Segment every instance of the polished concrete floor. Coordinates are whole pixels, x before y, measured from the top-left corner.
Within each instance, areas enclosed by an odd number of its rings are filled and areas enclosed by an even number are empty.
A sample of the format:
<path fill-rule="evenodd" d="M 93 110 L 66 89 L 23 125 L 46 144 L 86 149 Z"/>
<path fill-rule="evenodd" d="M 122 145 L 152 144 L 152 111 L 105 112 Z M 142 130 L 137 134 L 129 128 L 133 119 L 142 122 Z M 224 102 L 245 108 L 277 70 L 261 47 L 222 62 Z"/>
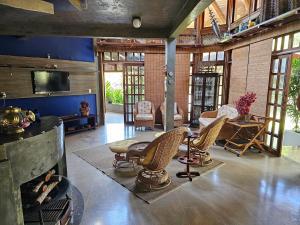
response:
<path fill-rule="evenodd" d="M 115 114 L 108 114 L 106 125 L 94 131 L 85 132 L 66 137 L 68 168 L 69 177 L 82 193 L 85 201 L 85 209 L 81 225 L 142 225 L 146 224 L 153 225 L 293 225 L 300 225 L 300 163 L 284 158 L 278 158 L 259 153 L 249 152 L 239 158 L 219 147 L 215 147 L 211 152 L 214 158 L 224 161 L 225 165 L 210 172 L 189 183 L 151 204 L 147 204 L 136 197 L 126 189 L 72 153 L 75 151 L 131 137 L 145 132 L 136 131 L 130 126 L 123 126 L 122 116 Z"/>

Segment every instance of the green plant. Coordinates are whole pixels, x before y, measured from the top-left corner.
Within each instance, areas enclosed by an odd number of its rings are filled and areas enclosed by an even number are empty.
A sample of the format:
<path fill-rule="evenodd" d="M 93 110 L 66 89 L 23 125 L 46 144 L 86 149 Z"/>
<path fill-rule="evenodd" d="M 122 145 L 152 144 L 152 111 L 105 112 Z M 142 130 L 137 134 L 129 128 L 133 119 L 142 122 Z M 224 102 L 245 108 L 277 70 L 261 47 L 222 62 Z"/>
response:
<path fill-rule="evenodd" d="M 113 89 L 113 98 L 112 102 L 115 104 L 123 104 L 123 90 L 121 89 Z"/>
<path fill-rule="evenodd" d="M 297 100 L 298 96 L 300 93 L 300 59 L 293 59 L 292 62 L 292 70 L 290 82 L 289 87 L 289 91 L 287 108 L 287 112 L 288 114 L 291 118 L 294 124 L 294 126 L 293 130 L 296 132 L 300 132 L 300 123 L 299 125 L 300 117 L 300 111 L 298 111 L 297 106 Z"/>
<path fill-rule="evenodd" d="M 111 85 L 109 81 L 106 81 L 106 100 L 108 103 L 119 104 L 123 104 L 123 90 L 119 88 L 115 88 L 115 90 Z"/>
<path fill-rule="evenodd" d="M 113 91 L 111 85 L 109 81 L 106 81 L 105 86 L 105 96 L 106 100 L 108 103 L 112 103 L 113 99 Z"/>

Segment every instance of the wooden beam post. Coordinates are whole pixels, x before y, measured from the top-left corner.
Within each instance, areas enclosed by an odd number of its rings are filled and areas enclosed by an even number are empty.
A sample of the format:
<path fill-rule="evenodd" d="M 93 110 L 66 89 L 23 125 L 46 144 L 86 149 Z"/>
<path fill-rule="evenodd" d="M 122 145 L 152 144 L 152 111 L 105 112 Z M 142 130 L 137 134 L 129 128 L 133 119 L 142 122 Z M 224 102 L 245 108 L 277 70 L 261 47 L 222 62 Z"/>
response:
<path fill-rule="evenodd" d="M 99 103 L 98 101 L 99 106 L 99 110 L 98 115 L 99 113 L 99 119 L 98 124 L 101 125 L 105 125 L 105 80 L 104 75 L 103 60 L 103 56 L 102 52 L 97 51 L 98 59 L 98 85 L 96 85 L 100 88 L 97 90 L 99 95 Z"/>
<path fill-rule="evenodd" d="M 165 117 L 164 121 L 165 121 L 164 127 L 166 131 L 170 130 L 174 128 L 174 113 L 175 91 L 175 70 L 176 48 L 176 39 L 174 38 L 169 38 L 166 40 L 165 47 L 165 59 L 166 65 L 165 96 L 165 107 L 166 105 L 165 113 Z"/>
<path fill-rule="evenodd" d="M 45 1 L 39 0 L 0 0 L 0 5 L 4 5 L 15 8 L 31 11 L 34 11 L 43 13 L 54 14 L 54 8 L 53 4 Z"/>
<path fill-rule="evenodd" d="M 185 5 L 183 9 L 182 7 L 181 13 L 177 15 L 175 21 L 173 22 L 173 26 L 170 31 L 169 36 L 171 38 L 175 38 L 183 32 L 189 24 L 195 20 L 199 14 L 203 12 L 214 0 L 200 0 L 202 1 L 196 0 L 187 0 Z"/>

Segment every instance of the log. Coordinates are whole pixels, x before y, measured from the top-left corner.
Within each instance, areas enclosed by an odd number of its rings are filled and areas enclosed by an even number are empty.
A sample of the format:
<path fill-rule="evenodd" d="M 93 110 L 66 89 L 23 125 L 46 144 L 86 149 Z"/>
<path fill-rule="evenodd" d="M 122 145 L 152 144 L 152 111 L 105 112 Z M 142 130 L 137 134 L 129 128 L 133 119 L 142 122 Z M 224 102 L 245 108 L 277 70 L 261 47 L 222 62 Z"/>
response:
<path fill-rule="evenodd" d="M 35 187 L 34 186 L 33 192 L 38 193 L 40 189 L 45 182 L 48 182 L 55 173 L 55 170 L 54 169 L 50 171 L 48 171 L 47 175 L 46 175 L 44 180 L 39 182 Z"/>
<path fill-rule="evenodd" d="M 50 192 L 54 189 L 59 182 L 57 181 L 58 182 L 54 182 L 48 185 L 46 190 L 36 199 L 36 202 L 41 205 Z"/>

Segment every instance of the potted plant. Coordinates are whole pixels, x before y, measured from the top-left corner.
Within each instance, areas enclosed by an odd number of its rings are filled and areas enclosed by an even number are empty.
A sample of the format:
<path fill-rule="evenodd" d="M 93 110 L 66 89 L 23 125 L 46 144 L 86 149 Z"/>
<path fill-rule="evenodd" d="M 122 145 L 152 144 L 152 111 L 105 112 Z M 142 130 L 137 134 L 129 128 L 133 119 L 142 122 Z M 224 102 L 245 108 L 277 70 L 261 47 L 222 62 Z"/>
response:
<path fill-rule="evenodd" d="M 252 93 L 248 93 L 248 91 L 245 95 L 241 96 L 240 97 L 235 103 L 236 104 L 236 108 L 239 114 L 241 119 L 245 121 L 249 121 L 250 119 L 250 111 L 251 105 L 255 102 L 256 98 L 256 93 L 250 92 Z"/>
<path fill-rule="evenodd" d="M 86 101 L 82 101 L 80 104 L 80 108 L 81 116 L 85 117 L 89 116 L 90 109 L 89 107 L 89 103 Z"/>

